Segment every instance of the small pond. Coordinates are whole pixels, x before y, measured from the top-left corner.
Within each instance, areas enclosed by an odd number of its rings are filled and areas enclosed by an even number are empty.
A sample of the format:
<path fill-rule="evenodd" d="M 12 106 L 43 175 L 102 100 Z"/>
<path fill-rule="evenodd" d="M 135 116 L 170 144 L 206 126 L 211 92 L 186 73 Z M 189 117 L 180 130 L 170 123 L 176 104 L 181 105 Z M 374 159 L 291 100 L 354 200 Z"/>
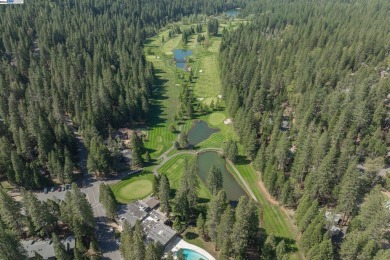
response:
<path fill-rule="evenodd" d="M 192 55 L 192 51 L 190 50 L 179 49 L 175 49 L 174 51 L 173 49 L 174 58 L 176 65 L 176 67 L 180 68 L 185 70 L 187 65 L 186 58 L 187 57 Z"/>
<path fill-rule="evenodd" d="M 204 121 L 198 120 L 200 121 L 196 121 L 194 126 L 189 130 L 188 135 L 188 139 L 189 143 L 191 146 L 195 146 L 203 141 L 207 139 L 214 133 L 218 132 L 220 130 L 218 129 L 210 128 L 206 122 Z"/>
<path fill-rule="evenodd" d="M 222 171 L 223 177 L 223 187 L 226 192 L 228 199 L 232 201 L 238 201 L 240 197 L 244 195 L 247 196 L 246 192 L 244 190 L 229 171 L 228 171 L 226 167 L 226 163 L 225 159 L 221 157 L 221 155 L 216 152 L 204 152 L 199 155 L 197 159 L 198 171 L 199 176 L 204 183 L 206 183 L 207 175 L 213 164 Z"/>
<path fill-rule="evenodd" d="M 239 13 L 239 9 L 231 9 L 224 12 L 228 17 L 236 17 Z"/>

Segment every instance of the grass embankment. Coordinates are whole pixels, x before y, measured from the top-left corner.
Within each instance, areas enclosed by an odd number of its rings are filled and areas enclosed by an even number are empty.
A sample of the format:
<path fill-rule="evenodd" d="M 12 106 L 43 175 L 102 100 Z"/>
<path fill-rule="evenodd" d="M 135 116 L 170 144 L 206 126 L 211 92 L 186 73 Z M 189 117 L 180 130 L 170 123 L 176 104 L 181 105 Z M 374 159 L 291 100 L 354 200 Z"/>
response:
<path fill-rule="evenodd" d="M 205 241 L 200 237 L 196 228 L 191 226 L 192 227 L 187 228 L 185 232 L 182 234 L 183 238 L 186 242 L 190 243 L 204 249 L 217 259 L 219 254 L 216 250 L 215 252 L 215 246 L 213 242 L 207 242 Z"/>
<path fill-rule="evenodd" d="M 126 204 L 131 202 L 135 200 L 142 199 L 146 197 L 152 193 L 152 188 L 153 174 L 149 173 L 143 173 L 141 174 L 132 175 L 115 184 L 111 186 L 113 192 L 118 202 Z"/>

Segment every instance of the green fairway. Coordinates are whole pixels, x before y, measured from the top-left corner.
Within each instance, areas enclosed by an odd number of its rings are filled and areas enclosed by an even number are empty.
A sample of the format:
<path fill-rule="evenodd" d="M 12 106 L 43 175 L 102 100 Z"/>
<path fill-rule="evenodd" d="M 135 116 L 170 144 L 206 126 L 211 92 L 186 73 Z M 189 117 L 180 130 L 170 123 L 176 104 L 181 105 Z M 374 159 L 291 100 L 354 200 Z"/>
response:
<path fill-rule="evenodd" d="M 125 204 L 135 200 L 144 198 L 152 193 L 152 188 L 153 174 L 147 173 L 139 174 L 127 177 L 127 178 L 111 186 L 113 192 L 118 202 Z"/>
<path fill-rule="evenodd" d="M 180 179 L 182 175 L 183 171 L 184 161 L 185 160 L 195 159 L 195 155 L 187 154 L 181 154 L 174 157 L 167 162 L 158 170 L 159 174 L 165 173 L 170 181 L 171 189 L 176 190 L 179 188 L 180 183 Z M 212 197 L 209 191 L 201 180 L 199 179 L 200 186 L 199 193 L 199 198 L 208 200 Z"/>
<path fill-rule="evenodd" d="M 154 160 L 170 148 L 177 137 L 177 133 L 171 133 L 167 128 L 173 123 L 178 130 L 177 122 L 173 121 L 180 105 L 179 97 L 181 88 L 181 82 L 177 75 L 175 64 L 173 62 L 172 49 L 185 48 L 193 51 L 194 61 L 191 65 L 193 69 L 194 78 L 192 84 L 195 98 L 202 98 L 202 104 L 210 105 L 212 99 L 215 104 L 221 92 L 221 85 L 218 58 L 219 47 L 221 42 L 221 36 L 209 38 L 205 45 L 197 44 L 195 36 L 191 36 L 187 45 L 183 46 L 180 35 L 168 38 L 168 29 L 149 39 L 145 47 L 151 53 L 146 58 L 153 64 L 157 78 L 152 103 L 152 116 L 147 133 L 148 140 L 145 144 Z M 262 192 L 258 186 L 260 178 L 251 165 L 247 163 L 242 165 L 236 165 L 237 169 L 247 183 L 259 202 L 262 210 L 262 227 L 269 233 L 273 233 L 277 236 L 293 240 L 297 235 L 293 227 L 292 220 L 283 212 L 279 206 L 272 204 Z M 227 140 L 232 139 L 238 141 L 238 137 L 233 128 L 233 124 L 225 125 L 224 120 L 230 117 L 226 110 L 212 112 L 207 115 L 198 116 L 197 118 L 206 121 L 211 127 L 217 127 L 220 131 L 211 135 L 208 139 L 197 145 L 197 149 L 212 148 L 222 148 Z M 178 189 L 183 170 L 184 159 L 192 159 L 196 155 L 188 154 L 179 154 L 164 163 L 158 170 L 159 174 L 166 173 L 174 192 Z M 200 183 L 199 198 L 210 200 L 211 194 L 199 178 Z M 187 132 L 193 125 L 192 120 L 185 120 L 181 126 L 182 132 Z M 227 29 L 233 29 L 242 21 L 235 23 L 221 24 L 221 27 L 230 27 Z M 171 156 L 181 151 L 174 149 L 166 156 Z M 297 247 L 292 241 L 288 246 L 294 251 Z M 295 253 L 291 257 L 300 258 L 299 253 Z M 179 24 L 182 29 L 191 26 Z M 240 154 L 244 151 L 239 145 Z M 164 42 L 160 41 L 164 35 Z M 221 99 L 223 107 L 225 101 Z M 236 178 L 240 184 L 240 179 Z"/>

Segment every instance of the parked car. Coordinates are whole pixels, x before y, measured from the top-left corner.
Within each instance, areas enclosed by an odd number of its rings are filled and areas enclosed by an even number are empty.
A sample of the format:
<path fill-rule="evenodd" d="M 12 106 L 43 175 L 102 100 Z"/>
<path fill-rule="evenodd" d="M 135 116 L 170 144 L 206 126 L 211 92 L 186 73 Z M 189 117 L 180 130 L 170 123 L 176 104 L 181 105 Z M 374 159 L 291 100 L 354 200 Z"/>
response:
<path fill-rule="evenodd" d="M 46 188 L 48 187 L 44 188 L 44 193 L 47 194 L 48 192 L 48 188 Z"/>
<path fill-rule="evenodd" d="M 51 190 L 51 192 L 54 192 L 55 191 L 55 187 L 52 187 Z"/>
<path fill-rule="evenodd" d="M 66 184 L 66 190 L 71 190 L 71 185 L 70 184 Z"/>
<path fill-rule="evenodd" d="M 116 239 L 116 244 L 118 245 L 122 244 L 120 242 L 120 239 Z"/>
<path fill-rule="evenodd" d="M 109 232 L 113 232 L 114 231 L 113 227 L 110 227 L 109 230 Z"/>
<path fill-rule="evenodd" d="M 65 191 L 66 190 L 65 187 L 62 187 L 62 191 Z"/>
<path fill-rule="evenodd" d="M 57 190 L 60 192 L 62 189 L 60 185 Z"/>

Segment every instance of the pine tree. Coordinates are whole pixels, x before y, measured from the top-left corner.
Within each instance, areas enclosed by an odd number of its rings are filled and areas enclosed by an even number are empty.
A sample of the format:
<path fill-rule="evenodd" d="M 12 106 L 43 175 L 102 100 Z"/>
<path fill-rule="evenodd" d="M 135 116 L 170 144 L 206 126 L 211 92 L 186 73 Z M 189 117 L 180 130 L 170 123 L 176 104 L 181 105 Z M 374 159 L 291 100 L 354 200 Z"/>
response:
<path fill-rule="evenodd" d="M 214 165 L 212 165 L 207 176 L 207 178 L 206 182 L 209 189 L 212 195 L 216 195 L 223 187 L 223 178 L 221 170 Z"/>
<path fill-rule="evenodd" d="M 272 233 L 268 235 L 266 240 L 264 244 L 262 255 L 263 259 L 269 260 L 274 259 L 276 259 L 276 242 L 275 237 Z"/>
<path fill-rule="evenodd" d="M 142 149 L 141 141 L 137 134 L 135 133 L 133 133 L 131 137 L 131 141 L 132 157 L 132 166 L 135 167 L 141 167 L 143 166 Z"/>
<path fill-rule="evenodd" d="M 227 205 L 227 201 L 226 194 L 224 190 L 222 190 L 218 192 L 217 196 L 214 196 L 210 201 L 208 205 L 207 217 L 206 222 L 207 232 L 212 241 L 216 241 L 218 232 L 218 226 L 220 222 L 221 217 Z"/>
<path fill-rule="evenodd" d="M 363 182 L 359 174 L 358 170 L 356 166 L 356 162 L 352 162 L 349 167 L 342 180 L 341 184 L 341 188 L 338 200 L 338 204 L 337 208 L 339 212 L 344 212 L 343 220 L 347 221 L 349 217 L 354 215 L 357 211 L 359 203 L 362 199 L 362 186 Z"/>
<path fill-rule="evenodd" d="M 3 259 L 26 259 L 27 257 L 25 250 L 16 236 L 7 230 L 2 229 L 1 224 L 0 226 L 0 258 Z"/>
<path fill-rule="evenodd" d="M 284 241 L 285 240 L 283 240 L 279 242 L 275 249 L 276 255 L 276 259 L 281 260 L 283 260 L 286 254 L 287 248 L 286 250 L 286 245 Z"/>
<path fill-rule="evenodd" d="M 179 137 L 179 142 L 180 148 L 184 149 L 188 147 L 189 143 L 188 141 L 187 134 L 185 133 L 181 133 Z"/>
<path fill-rule="evenodd" d="M 221 249 L 222 252 L 224 245 L 226 246 L 226 244 L 230 245 L 231 244 L 230 235 L 233 228 L 234 222 L 234 214 L 232 210 L 230 205 L 228 204 L 221 217 L 220 222 L 217 229 L 217 235 L 216 246 Z M 230 256 L 230 252 L 231 248 L 229 247 L 230 248 L 225 248 L 226 254 Z"/>
<path fill-rule="evenodd" d="M 132 240 L 132 246 L 131 257 L 130 259 L 140 260 L 144 260 L 145 258 L 145 253 L 144 236 L 142 226 L 140 221 L 138 219 L 135 224 Z"/>
<path fill-rule="evenodd" d="M 200 213 L 197 219 L 196 225 L 197 227 L 198 232 L 201 236 L 202 237 L 206 236 L 205 235 L 205 219 L 202 213 Z"/>
<path fill-rule="evenodd" d="M 54 233 L 52 233 L 52 238 L 54 250 L 56 258 L 60 260 L 64 260 L 71 259 L 71 258 L 67 253 L 65 247 L 61 242 L 58 236 Z"/>
<path fill-rule="evenodd" d="M 159 260 L 162 258 L 163 254 L 163 249 L 162 245 L 158 242 L 157 244 L 153 242 L 152 242 L 148 244 L 146 248 L 145 257 L 146 260 Z"/>
<path fill-rule="evenodd" d="M 163 212 L 167 212 L 168 215 L 170 211 L 170 184 L 166 174 L 162 174 L 160 179 L 159 194 L 160 203 L 161 211 Z"/>
<path fill-rule="evenodd" d="M 225 154 L 228 159 L 234 163 L 236 162 L 238 155 L 238 148 L 236 142 L 229 140 L 226 144 L 224 151 Z"/>
<path fill-rule="evenodd" d="M 158 196 L 159 196 L 159 191 L 160 181 L 160 177 L 157 175 L 153 175 L 152 190 L 153 195 Z"/>
<path fill-rule="evenodd" d="M 115 219 L 115 218 L 117 214 L 117 204 L 115 196 L 111 189 L 109 185 L 102 183 L 99 188 L 99 202 L 102 203 L 106 211 L 107 217 L 110 219 Z"/>
<path fill-rule="evenodd" d="M 20 236 L 22 232 L 23 227 L 22 220 L 21 209 L 19 204 L 1 187 L 0 188 L 0 222 L 4 223 L 7 227 L 8 229 L 13 230 L 11 231 L 19 236 Z"/>
<path fill-rule="evenodd" d="M 124 221 L 122 228 L 122 234 L 121 232 L 120 242 L 121 240 L 119 251 L 120 249 L 121 255 L 124 259 L 130 259 L 132 250 L 133 236 L 133 232 L 130 225 L 127 221 Z"/>

